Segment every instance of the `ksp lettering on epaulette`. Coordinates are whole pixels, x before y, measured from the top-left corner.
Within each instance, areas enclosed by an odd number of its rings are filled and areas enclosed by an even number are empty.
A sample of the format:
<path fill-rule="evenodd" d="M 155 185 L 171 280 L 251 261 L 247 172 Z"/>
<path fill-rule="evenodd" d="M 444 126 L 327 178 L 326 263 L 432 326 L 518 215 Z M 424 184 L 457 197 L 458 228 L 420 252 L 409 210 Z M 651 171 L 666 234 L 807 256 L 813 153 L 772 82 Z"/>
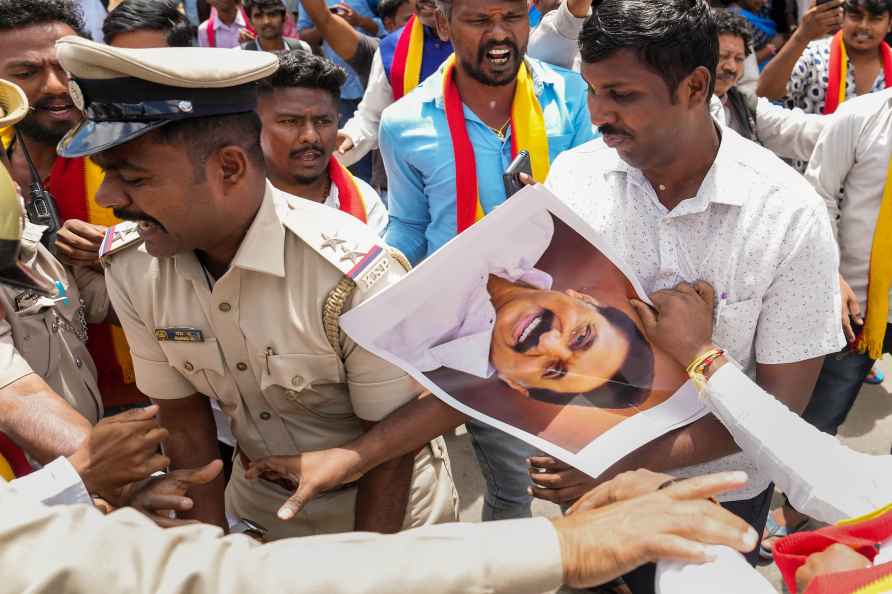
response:
<path fill-rule="evenodd" d="M 130 221 L 126 221 L 109 228 L 100 246 L 99 253 L 99 258 L 102 259 L 114 254 L 141 241 L 138 231 L 138 223 Z"/>

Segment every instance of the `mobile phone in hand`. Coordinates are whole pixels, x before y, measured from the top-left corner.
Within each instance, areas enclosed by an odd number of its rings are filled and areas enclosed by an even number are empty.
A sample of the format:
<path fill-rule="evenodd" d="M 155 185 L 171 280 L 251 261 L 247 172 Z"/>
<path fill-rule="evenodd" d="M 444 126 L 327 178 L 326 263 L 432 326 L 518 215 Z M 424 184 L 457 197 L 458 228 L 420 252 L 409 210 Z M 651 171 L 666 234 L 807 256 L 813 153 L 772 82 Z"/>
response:
<path fill-rule="evenodd" d="M 520 174 L 524 173 L 532 177 L 532 169 L 530 153 L 526 150 L 521 150 L 505 171 L 503 175 L 503 180 L 506 193 L 506 197 L 510 197 L 525 187 L 525 185 L 520 178 Z"/>

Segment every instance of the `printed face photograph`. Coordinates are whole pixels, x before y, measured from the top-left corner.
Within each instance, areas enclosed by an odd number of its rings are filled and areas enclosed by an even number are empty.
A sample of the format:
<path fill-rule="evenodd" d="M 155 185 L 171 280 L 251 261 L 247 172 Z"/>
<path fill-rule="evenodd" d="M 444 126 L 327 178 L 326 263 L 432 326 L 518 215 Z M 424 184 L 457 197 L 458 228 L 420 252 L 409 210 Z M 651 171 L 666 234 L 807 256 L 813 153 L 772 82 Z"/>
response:
<path fill-rule="evenodd" d="M 403 280 L 341 318 L 344 329 L 362 346 L 403 368 L 438 397 L 467 414 L 509 432 L 572 463 L 583 464 L 601 437 L 610 432 L 611 449 L 628 453 L 661 434 L 686 424 L 703 412 L 684 369 L 648 341 L 631 299 L 648 302 L 638 283 L 609 252 L 610 246 L 597 246 L 596 238 L 581 235 L 589 229 L 545 189 L 537 187 L 521 192 L 431 256 Z M 599 465 L 603 463 L 604 449 L 599 447 Z"/>

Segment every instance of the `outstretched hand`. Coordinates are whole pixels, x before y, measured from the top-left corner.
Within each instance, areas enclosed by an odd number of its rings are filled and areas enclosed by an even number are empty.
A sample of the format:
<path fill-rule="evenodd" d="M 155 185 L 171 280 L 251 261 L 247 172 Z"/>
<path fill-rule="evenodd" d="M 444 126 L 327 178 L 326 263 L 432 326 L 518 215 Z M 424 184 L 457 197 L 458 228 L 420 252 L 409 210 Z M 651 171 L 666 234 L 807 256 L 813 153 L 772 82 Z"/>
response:
<path fill-rule="evenodd" d="M 130 506 L 142 512 L 160 526 L 165 528 L 197 523 L 197 520 L 183 520 L 177 519 L 169 512 L 187 512 L 193 508 L 193 500 L 186 496 L 190 488 L 210 483 L 219 475 L 223 468 L 222 460 L 215 460 L 201 468 L 195 469 L 183 469 L 172 471 L 164 476 L 151 479 L 133 497 L 130 502 Z"/>

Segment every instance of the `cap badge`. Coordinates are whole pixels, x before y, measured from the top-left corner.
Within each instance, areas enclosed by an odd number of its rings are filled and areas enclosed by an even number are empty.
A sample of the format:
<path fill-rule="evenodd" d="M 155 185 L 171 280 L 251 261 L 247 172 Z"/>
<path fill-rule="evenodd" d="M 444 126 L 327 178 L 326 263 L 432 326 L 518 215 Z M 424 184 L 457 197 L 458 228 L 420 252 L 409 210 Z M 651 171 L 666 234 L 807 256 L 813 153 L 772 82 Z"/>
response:
<path fill-rule="evenodd" d="M 180 111 L 186 113 L 191 113 L 193 110 L 193 104 L 189 101 L 183 100 L 178 103 L 177 106 Z"/>
<path fill-rule="evenodd" d="M 77 83 L 73 80 L 71 80 L 68 85 L 68 89 L 70 97 L 75 107 L 82 112 L 85 110 L 85 99 L 82 91 Z"/>

